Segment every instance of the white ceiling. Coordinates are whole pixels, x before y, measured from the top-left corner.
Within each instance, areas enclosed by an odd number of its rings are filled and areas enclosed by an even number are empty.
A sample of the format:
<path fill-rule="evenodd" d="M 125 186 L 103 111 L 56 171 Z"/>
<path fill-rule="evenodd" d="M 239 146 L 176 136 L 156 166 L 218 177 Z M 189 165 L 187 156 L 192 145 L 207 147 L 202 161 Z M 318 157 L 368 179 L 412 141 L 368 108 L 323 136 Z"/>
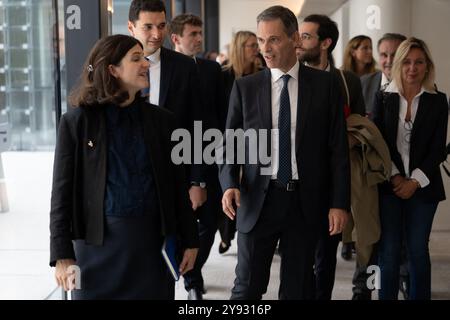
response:
<path fill-rule="evenodd" d="M 311 14 L 322 14 L 329 15 L 331 14 L 344 4 L 348 0 L 305 0 L 304 4 L 299 16 L 300 19 L 305 17 Z"/>

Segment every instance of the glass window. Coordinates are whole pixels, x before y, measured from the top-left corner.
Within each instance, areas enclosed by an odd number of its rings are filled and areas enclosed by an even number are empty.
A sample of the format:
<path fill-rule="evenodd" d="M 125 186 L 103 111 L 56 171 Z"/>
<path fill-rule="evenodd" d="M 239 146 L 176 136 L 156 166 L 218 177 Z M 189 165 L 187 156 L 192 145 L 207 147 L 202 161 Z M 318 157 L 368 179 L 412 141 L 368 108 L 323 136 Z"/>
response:
<path fill-rule="evenodd" d="M 53 31 L 54 11 L 52 7 L 53 0 L 0 0 L 1 4 L 0 9 L 0 262 L 0 299 L 46 299 L 56 288 L 53 271 L 48 265 L 49 253 L 49 217 L 52 171 L 56 132 L 55 123 L 55 93 L 53 45 Z"/>
<path fill-rule="evenodd" d="M 28 35 L 26 31 L 16 29 L 12 29 L 11 32 L 12 37 L 10 38 L 9 47 L 23 48 L 21 47 L 24 45 L 28 45 Z"/>

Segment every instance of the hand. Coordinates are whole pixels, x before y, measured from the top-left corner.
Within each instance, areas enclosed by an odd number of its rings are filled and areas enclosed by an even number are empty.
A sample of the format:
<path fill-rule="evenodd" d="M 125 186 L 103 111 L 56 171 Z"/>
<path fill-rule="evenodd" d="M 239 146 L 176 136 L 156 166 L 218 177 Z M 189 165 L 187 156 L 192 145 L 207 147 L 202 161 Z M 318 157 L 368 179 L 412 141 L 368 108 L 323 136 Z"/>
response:
<path fill-rule="evenodd" d="M 225 191 L 223 195 L 222 202 L 222 208 L 224 213 L 232 220 L 234 220 L 236 215 L 236 212 L 233 205 L 233 200 L 236 206 L 236 207 L 240 207 L 240 193 L 239 189 L 235 188 L 230 188 Z"/>
<path fill-rule="evenodd" d="M 207 199 L 207 192 L 205 188 L 201 188 L 200 186 L 191 186 L 189 190 L 189 194 L 192 205 L 192 209 L 195 211 L 205 203 Z"/>
<path fill-rule="evenodd" d="M 64 290 L 67 291 L 75 289 L 75 281 L 76 277 L 75 277 L 74 273 L 70 273 L 68 269 L 71 266 L 76 264 L 74 260 L 72 259 L 62 259 L 57 261 L 55 271 L 55 278 L 58 285 L 59 286 L 63 287 Z"/>
<path fill-rule="evenodd" d="M 195 261 L 197 256 L 198 250 L 198 248 L 189 248 L 184 251 L 183 258 L 181 263 L 179 267 L 179 272 L 183 275 L 187 272 L 193 269 Z"/>
<path fill-rule="evenodd" d="M 394 192 L 396 196 L 400 198 L 405 200 L 411 198 L 418 188 L 418 184 L 416 180 L 405 179 L 403 182 L 393 189 Z"/>
<path fill-rule="evenodd" d="M 402 183 L 407 180 L 406 178 L 399 174 L 398 174 L 394 176 L 392 176 L 390 181 L 394 189 L 397 187 Z"/>
<path fill-rule="evenodd" d="M 329 217 L 329 229 L 330 235 L 335 235 L 341 233 L 344 229 L 349 217 L 348 216 L 348 212 L 342 209 L 332 208 L 331 208 L 329 212 L 328 219 Z"/>

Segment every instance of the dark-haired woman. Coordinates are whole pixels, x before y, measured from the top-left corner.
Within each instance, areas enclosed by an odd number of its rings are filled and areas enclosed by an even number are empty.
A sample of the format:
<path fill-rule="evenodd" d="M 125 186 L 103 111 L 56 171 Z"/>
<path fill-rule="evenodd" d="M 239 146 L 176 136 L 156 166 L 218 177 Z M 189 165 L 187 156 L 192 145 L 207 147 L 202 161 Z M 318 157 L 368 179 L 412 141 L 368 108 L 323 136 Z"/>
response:
<path fill-rule="evenodd" d="M 148 87 L 148 63 L 144 56 L 142 44 L 134 38 L 123 35 L 114 35 L 99 40 L 90 53 L 84 68 L 79 86 L 71 93 L 70 102 L 74 107 L 61 117 L 55 154 L 50 220 L 50 266 L 56 266 L 55 274 L 57 282 L 67 290 L 71 285 L 68 275 L 72 265 L 77 265 L 81 271 L 81 288 L 71 293 L 74 299 L 174 299 L 174 281 L 160 252 L 165 236 L 178 237 L 184 250 L 179 268 L 181 275 L 192 268 L 197 254 L 198 237 L 182 167 L 173 165 L 170 156 L 171 152 L 170 129 L 174 120 L 170 113 L 147 103 L 140 95 L 140 90 Z"/>

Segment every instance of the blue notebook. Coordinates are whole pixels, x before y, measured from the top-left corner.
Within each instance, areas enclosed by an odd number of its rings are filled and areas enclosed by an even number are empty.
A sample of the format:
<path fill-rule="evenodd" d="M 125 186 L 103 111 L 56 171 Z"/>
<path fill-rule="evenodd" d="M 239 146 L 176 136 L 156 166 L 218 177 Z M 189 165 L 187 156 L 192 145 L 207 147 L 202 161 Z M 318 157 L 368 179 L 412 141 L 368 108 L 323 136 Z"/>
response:
<path fill-rule="evenodd" d="M 173 236 L 166 236 L 161 251 L 164 259 L 175 281 L 178 281 L 180 277 L 179 266 L 179 264 L 177 258 L 177 241 L 176 237 L 172 235 Z"/>

